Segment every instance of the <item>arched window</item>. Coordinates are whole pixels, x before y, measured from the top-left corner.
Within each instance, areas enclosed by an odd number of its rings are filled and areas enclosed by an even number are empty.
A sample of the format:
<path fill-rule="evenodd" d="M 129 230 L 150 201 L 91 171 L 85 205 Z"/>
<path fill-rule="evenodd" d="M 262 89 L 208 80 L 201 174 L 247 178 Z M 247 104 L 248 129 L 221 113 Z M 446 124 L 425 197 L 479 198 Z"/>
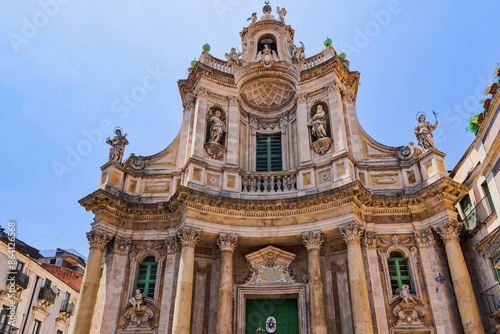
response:
<path fill-rule="evenodd" d="M 157 264 L 153 256 L 147 256 L 139 266 L 136 289 L 140 289 L 147 297 L 154 298 L 154 294 L 156 282 L 157 270 Z"/>
<path fill-rule="evenodd" d="M 267 46 L 268 44 L 269 49 L 274 51 L 276 52 L 278 51 L 277 46 L 276 39 L 274 35 L 270 34 L 263 35 L 265 36 L 260 37 L 257 47 L 258 48 L 257 51 L 263 51 L 266 44 Z"/>
<path fill-rule="evenodd" d="M 396 251 L 392 251 L 388 260 L 389 274 L 391 285 L 393 295 L 396 294 L 396 290 L 400 288 L 404 284 L 409 286 L 411 293 L 415 293 L 413 285 L 411 280 L 411 276 L 409 267 L 408 262 L 404 257 L 402 253 Z"/>

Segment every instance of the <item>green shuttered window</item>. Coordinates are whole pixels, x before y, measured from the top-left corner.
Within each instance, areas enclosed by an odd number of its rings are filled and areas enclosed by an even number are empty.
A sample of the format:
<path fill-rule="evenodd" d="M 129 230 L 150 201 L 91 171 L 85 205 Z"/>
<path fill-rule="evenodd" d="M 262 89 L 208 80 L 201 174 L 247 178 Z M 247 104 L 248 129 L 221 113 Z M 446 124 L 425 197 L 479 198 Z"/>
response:
<path fill-rule="evenodd" d="M 388 259 L 389 273 L 391 284 L 393 294 L 396 294 L 396 290 L 400 288 L 404 284 L 409 286 L 411 293 L 415 293 L 411 280 L 410 271 L 409 267 L 408 262 L 400 252 L 395 251 L 390 253 L 390 258 Z"/>
<path fill-rule="evenodd" d="M 282 155 L 281 134 L 277 134 L 269 135 L 257 135 L 256 138 L 257 147 L 256 166 L 256 171 L 282 171 Z"/>
<path fill-rule="evenodd" d="M 156 281 L 157 271 L 157 264 L 153 255 L 145 258 L 141 264 L 140 264 L 138 273 L 136 289 L 140 289 L 142 293 L 144 293 L 147 297 L 154 298 L 154 293 Z"/>

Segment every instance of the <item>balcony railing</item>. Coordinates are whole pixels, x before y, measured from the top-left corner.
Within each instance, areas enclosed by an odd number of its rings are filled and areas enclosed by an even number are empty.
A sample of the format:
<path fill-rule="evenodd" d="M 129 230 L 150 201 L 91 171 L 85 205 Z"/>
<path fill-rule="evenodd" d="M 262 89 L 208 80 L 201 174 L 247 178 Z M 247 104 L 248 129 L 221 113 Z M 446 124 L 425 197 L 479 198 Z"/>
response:
<path fill-rule="evenodd" d="M 72 303 L 68 301 L 64 301 L 66 302 L 63 302 L 60 312 L 62 313 L 66 313 L 70 315 L 72 315 L 74 310 L 75 305 Z"/>
<path fill-rule="evenodd" d="M 7 324 L 7 323 L 2 324 L 4 325 L 0 325 L 0 334 L 17 334 L 18 332 L 18 328 L 12 326 Z"/>
<path fill-rule="evenodd" d="M 242 191 L 249 193 L 269 193 L 286 192 L 295 191 L 297 188 L 297 177 L 295 171 L 287 172 L 282 171 L 278 172 L 260 172 L 242 174 Z"/>
<path fill-rule="evenodd" d="M 500 283 L 498 283 L 482 293 L 481 294 L 482 299 L 486 309 L 487 314 L 491 314 L 495 312 L 496 311 L 500 310 Z"/>
<path fill-rule="evenodd" d="M 54 304 L 56 296 L 56 292 L 55 294 L 50 288 L 46 287 L 41 287 L 40 290 L 38 297 L 39 300 L 43 300 L 51 304 Z"/>
<path fill-rule="evenodd" d="M 29 280 L 29 276 L 19 270 L 16 270 L 15 273 L 14 278 L 15 276 L 14 284 L 15 284 L 17 288 L 24 289 L 26 289 L 28 286 Z M 13 276 L 9 274 L 7 277 L 7 284 L 11 284 L 12 283 L 10 279 Z"/>
<path fill-rule="evenodd" d="M 495 210 L 492 206 L 488 197 L 489 196 L 485 196 L 477 204 L 471 212 L 469 212 L 465 218 L 465 223 L 466 227 L 469 232 L 480 226 Z"/>

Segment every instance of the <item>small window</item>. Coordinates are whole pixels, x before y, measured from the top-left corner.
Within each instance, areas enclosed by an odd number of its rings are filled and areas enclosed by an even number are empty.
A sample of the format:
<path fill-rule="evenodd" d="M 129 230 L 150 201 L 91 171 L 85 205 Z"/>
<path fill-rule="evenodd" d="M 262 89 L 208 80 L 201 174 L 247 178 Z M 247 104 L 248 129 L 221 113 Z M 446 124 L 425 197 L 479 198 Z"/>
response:
<path fill-rule="evenodd" d="M 56 259 L 54 258 L 49 260 L 51 261 L 48 263 L 55 265 L 56 263 Z"/>
<path fill-rule="evenodd" d="M 396 294 L 397 289 L 400 289 L 403 284 L 409 286 L 411 293 L 415 293 L 411 279 L 410 271 L 409 267 L 408 262 L 400 252 L 395 251 L 390 253 L 390 258 L 388 259 L 389 273 L 392 291 L 393 294 Z"/>
<path fill-rule="evenodd" d="M 485 182 L 481 185 L 486 197 L 487 197 L 490 208 L 490 211 L 493 212 L 495 211 L 495 208 L 493 202 L 488 186 L 486 182 Z"/>
<path fill-rule="evenodd" d="M 56 334 L 62 334 L 64 333 L 60 330 L 57 330 Z"/>
<path fill-rule="evenodd" d="M 40 332 L 41 326 L 41 322 L 39 320 L 35 320 L 34 322 L 32 334 L 39 334 Z"/>
<path fill-rule="evenodd" d="M 464 220 L 467 229 L 472 229 L 475 227 L 476 223 L 476 216 L 474 208 L 470 199 L 469 195 L 467 195 L 460 201 L 460 205 L 464 214 Z"/>
<path fill-rule="evenodd" d="M 23 271 L 24 267 L 24 263 L 23 263 L 19 261 L 17 261 L 16 270 L 16 271 L 21 272 Z"/>
<path fill-rule="evenodd" d="M 268 135 L 256 135 L 256 149 L 257 153 L 256 160 L 256 171 L 282 171 L 282 154 L 281 139 L 281 135 L 279 132 L 278 134 Z"/>
<path fill-rule="evenodd" d="M 137 281 L 136 289 L 138 289 L 148 297 L 154 298 L 155 287 L 156 283 L 157 269 L 157 264 L 153 255 L 145 258 L 139 267 Z"/>
<path fill-rule="evenodd" d="M 0 315 L 0 333 L 4 333 L 1 331 L 6 329 L 9 319 L 8 316 L 10 312 L 9 308 L 7 306 L 3 306 Z"/>
<path fill-rule="evenodd" d="M 48 288 L 52 287 L 51 286 L 51 282 L 52 283 L 50 280 L 46 279 L 44 283 L 43 287 Z"/>

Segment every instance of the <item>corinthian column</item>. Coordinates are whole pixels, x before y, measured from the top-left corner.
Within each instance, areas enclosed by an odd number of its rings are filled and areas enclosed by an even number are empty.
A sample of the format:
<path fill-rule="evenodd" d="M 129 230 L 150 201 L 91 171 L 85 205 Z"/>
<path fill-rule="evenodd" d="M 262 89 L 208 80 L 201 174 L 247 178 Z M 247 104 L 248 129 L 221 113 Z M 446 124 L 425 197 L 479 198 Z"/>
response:
<path fill-rule="evenodd" d="M 470 334 L 484 334 L 484 329 L 469 275 L 459 241 L 460 230 L 463 224 L 452 221 L 447 221 L 433 228 L 440 235 L 444 242 L 445 246 L 448 263 L 458 307 L 464 332 Z"/>
<path fill-rule="evenodd" d="M 373 328 L 366 279 L 361 250 L 361 240 L 364 230 L 363 226 L 359 223 L 353 222 L 340 227 L 340 231 L 347 245 L 348 268 L 351 299 L 351 303 L 353 312 L 354 332 L 357 334 L 366 334 L 373 333 Z"/>
<path fill-rule="evenodd" d="M 326 314 L 325 310 L 324 291 L 320 259 L 320 250 L 324 242 L 323 235 L 319 232 L 310 232 L 302 234 L 302 238 L 303 242 L 308 252 L 308 263 L 309 285 L 310 294 L 311 316 L 311 334 L 328 334 L 327 325 Z"/>
<path fill-rule="evenodd" d="M 75 320 L 72 333 L 75 334 L 89 334 L 95 305 L 99 282 L 103 252 L 106 245 L 112 237 L 100 229 L 95 229 L 86 234 L 90 245 L 90 250 L 85 272 L 79 301 L 77 305 Z"/>
<path fill-rule="evenodd" d="M 233 292 L 233 255 L 234 251 L 237 246 L 237 236 L 233 236 L 226 234 L 221 234 L 218 238 L 217 243 L 220 249 L 222 262 L 221 266 L 220 277 L 218 300 L 216 332 L 222 334 L 232 334 L 232 318 L 233 312 L 232 308 Z"/>
<path fill-rule="evenodd" d="M 191 321 L 190 320 L 191 316 L 192 296 L 194 265 L 194 253 L 195 247 L 199 240 L 200 231 L 189 227 L 183 227 L 178 235 L 178 239 L 182 246 L 181 253 L 175 302 L 173 319 L 172 334 L 189 334 Z"/>

